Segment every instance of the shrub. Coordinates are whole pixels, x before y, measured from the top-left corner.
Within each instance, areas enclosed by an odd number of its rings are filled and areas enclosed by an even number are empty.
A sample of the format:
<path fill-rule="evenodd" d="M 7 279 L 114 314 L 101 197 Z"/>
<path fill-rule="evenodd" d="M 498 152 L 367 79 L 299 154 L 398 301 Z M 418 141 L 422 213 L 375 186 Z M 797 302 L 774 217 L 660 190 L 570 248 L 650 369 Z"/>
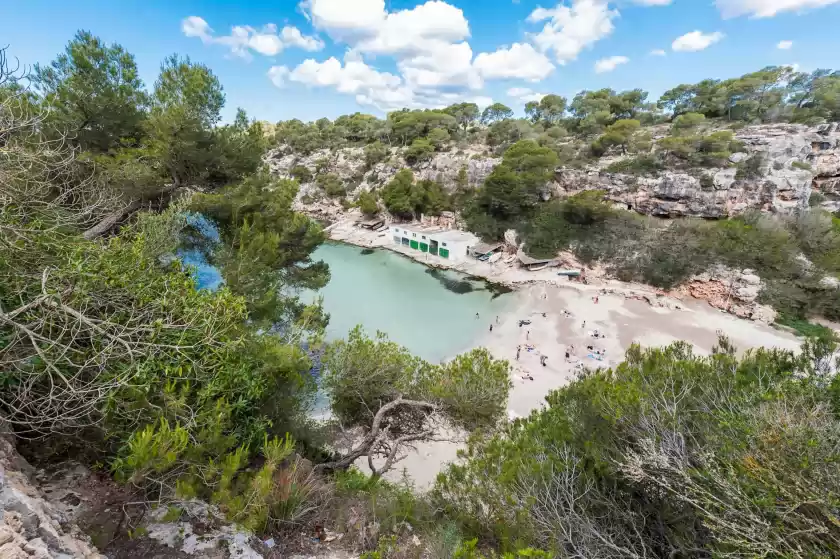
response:
<path fill-rule="evenodd" d="M 611 173 L 631 174 L 640 175 L 654 175 L 664 169 L 662 163 L 654 156 L 639 156 L 637 157 L 624 159 L 615 162 L 606 167 L 605 171 Z"/>
<path fill-rule="evenodd" d="M 802 170 L 808 171 L 812 171 L 813 169 L 811 165 L 809 163 L 796 160 L 798 161 L 792 161 L 791 166 L 792 168 Z"/>
<path fill-rule="evenodd" d="M 316 183 L 329 197 L 341 197 L 346 195 L 346 189 L 340 177 L 333 173 L 328 173 L 326 174 L 321 174 L 316 177 Z"/>
<path fill-rule="evenodd" d="M 289 174 L 299 182 L 299 183 L 304 184 L 311 182 L 313 180 L 313 176 L 310 170 L 306 167 L 302 165 L 295 165 L 290 169 Z"/>
<path fill-rule="evenodd" d="M 370 168 L 382 161 L 387 157 L 388 153 L 387 147 L 378 140 L 365 146 L 364 151 L 365 163 L 368 168 Z"/>
<path fill-rule="evenodd" d="M 428 139 L 422 138 L 416 138 L 406 151 L 405 156 L 406 161 L 413 165 L 431 159 L 435 151 L 435 147 Z"/>
<path fill-rule="evenodd" d="M 735 178 L 738 180 L 760 179 L 764 174 L 764 168 L 765 156 L 761 153 L 756 153 L 756 154 L 738 164 Z"/>
<path fill-rule="evenodd" d="M 356 204 L 365 216 L 373 216 L 378 213 L 379 209 L 376 196 L 373 192 L 367 191 L 363 191 L 358 197 Z"/>

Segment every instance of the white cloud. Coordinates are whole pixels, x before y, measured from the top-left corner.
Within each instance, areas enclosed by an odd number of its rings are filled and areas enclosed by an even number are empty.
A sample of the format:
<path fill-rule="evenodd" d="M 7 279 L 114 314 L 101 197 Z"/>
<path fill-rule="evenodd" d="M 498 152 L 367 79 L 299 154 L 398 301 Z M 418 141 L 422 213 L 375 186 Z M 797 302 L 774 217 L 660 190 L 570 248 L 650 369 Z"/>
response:
<path fill-rule="evenodd" d="M 678 38 L 671 44 L 674 51 L 691 52 L 701 51 L 718 42 L 724 38 L 724 34 L 720 32 L 705 34 L 698 30 L 686 34 Z"/>
<path fill-rule="evenodd" d="M 510 79 L 514 78 L 532 81 L 538 81 L 548 76 L 555 68 L 545 55 L 535 50 L 529 43 L 515 43 L 509 47 L 502 47 L 491 53 L 482 53 L 477 56 L 474 62 L 474 66 L 481 76 L 488 79 Z"/>
<path fill-rule="evenodd" d="M 289 68 L 285 66 L 272 66 L 267 73 L 268 77 L 276 87 L 281 88 L 285 87 L 286 78 L 287 78 L 290 72 Z"/>
<path fill-rule="evenodd" d="M 523 103 L 533 102 L 534 101 L 538 102 L 547 94 L 535 92 L 529 88 L 515 87 L 507 90 L 506 95 Z"/>
<path fill-rule="evenodd" d="M 793 41 L 785 40 L 781 41 L 777 44 L 777 49 L 782 50 L 790 50 L 793 46 Z"/>
<path fill-rule="evenodd" d="M 529 35 L 535 45 L 544 52 L 552 52 L 560 64 L 575 60 L 582 50 L 612 33 L 614 29 L 613 20 L 619 16 L 619 11 L 610 9 L 606 0 L 573 0 L 570 7 L 560 3 L 553 9 L 537 8 L 528 17 L 528 22 L 535 23 L 548 20 L 541 32 Z"/>
<path fill-rule="evenodd" d="M 295 47 L 310 51 L 316 51 L 322 49 L 324 45 L 322 41 L 316 37 L 303 35 L 297 28 L 290 26 L 285 26 L 279 34 L 275 24 L 267 24 L 258 30 L 250 26 L 233 26 L 229 35 L 217 36 L 204 19 L 198 16 L 189 16 L 182 21 L 182 32 L 188 37 L 196 37 L 206 44 L 220 44 L 228 47 L 235 56 L 250 59 L 252 51 L 267 56 L 274 56 L 280 53 L 287 47 Z"/>
<path fill-rule="evenodd" d="M 654 49 L 656 50 L 652 50 L 649 54 L 653 56 L 667 56 L 667 52 L 665 50 L 661 49 Z"/>
<path fill-rule="evenodd" d="M 782 12 L 801 11 L 818 8 L 840 3 L 840 0 L 716 0 L 715 3 L 724 18 L 731 18 L 746 15 L 757 18 L 763 18 L 772 17 Z"/>
<path fill-rule="evenodd" d="M 595 65 L 595 73 L 605 73 L 613 71 L 618 66 L 629 62 L 629 58 L 625 56 L 614 56 L 598 60 Z"/>
<path fill-rule="evenodd" d="M 632 0 L 637 4 L 645 6 L 665 6 L 671 4 L 672 0 Z"/>
<path fill-rule="evenodd" d="M 189 16 L 182 21 L 181 30 L 188 37 L 195 37 L 199 38 L 204 42 L 210 42 L 213 31 L 208 24 L 203 18 L 196 16 Z"/>
<path fill-rule="evenodd" d="M 472 50 L 467 42 L 451 44 L 442 42 L 428 48 L 427 51 L 401 61 L 398 65 L 408 85 L 415 88 L 463 87 L 474 90 L 479 89 L 483 86 L 483 80 L 472 64 Z"/>
<path fill-rule="evenodd" d="M 442 43 L 460 42 L 470 36 L 469 25 L 461 9 L 440 0 L 430 0 L 413 8 L 387 13 L 384 0 L 306 0 L 302 5 L 303 10 L 308 14 L 316 27 L 325 31 L 334 39 L 345 42 L 360 52 L 375 54 L 410 54 L 427 51 Z"/>

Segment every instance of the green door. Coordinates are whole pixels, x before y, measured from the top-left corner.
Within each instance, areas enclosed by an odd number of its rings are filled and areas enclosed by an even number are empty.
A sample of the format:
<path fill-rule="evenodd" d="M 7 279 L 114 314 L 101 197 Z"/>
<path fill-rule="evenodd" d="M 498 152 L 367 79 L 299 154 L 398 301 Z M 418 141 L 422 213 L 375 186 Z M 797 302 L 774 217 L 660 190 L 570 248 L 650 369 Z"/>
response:
<path fill-rule="evenodd" d="M 429 245 L 425 243 L 421 242 L 420 241 L 419 247 L 422 252 L 428 252 L 429 250 Z"/>
<path fill-rule="evenodd" d="M 437 255 L 439 251 L 439 243 L 436 241 L 432 240 L 430 243 L 429 249 L 429 253 L 435 255 Z"/>
<path fill-rule="evenodd" d="M 419 248 L 418 243 L 416 240 L 411 240 L 410 243 L 410 248 L 414 249 L 418 249 Z"/>
<path fill-rule="evenodd" d="M 444 248 L 440 248 L 439 251 L 439 256 L 443 258 L 448 258 L 449 256 L 449 250 Z"/>

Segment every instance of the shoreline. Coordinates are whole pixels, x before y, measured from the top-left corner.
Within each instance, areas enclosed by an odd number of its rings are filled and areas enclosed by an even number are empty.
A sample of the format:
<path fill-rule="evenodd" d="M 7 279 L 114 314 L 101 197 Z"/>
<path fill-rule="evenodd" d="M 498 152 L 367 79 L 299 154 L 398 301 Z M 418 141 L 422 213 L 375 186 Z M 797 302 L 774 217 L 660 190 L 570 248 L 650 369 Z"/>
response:
<path fill-rule="evenodd" d="M 497 317 L 481 317 L 494 328 L 482 332 L 465 351 L 484 346 L 495 358 L 507 360 L 511 365 L 511 390 L 507 407 L 509 419 L 524 417 L 544 407 L 547 394 L 570 384 L 582 370 L 614 367 L 624 360 L 625 351 L 633 344 L 649 347 L 665 346 L 677 341 L 687 341 L 698 355 L 710 354 L 720 335 L 727 335 L 741 353 L 757 346 L 797 351 L 803 340 L 788 332 L 716 309 L 703 300 L 680 300 L 649 287 L 600 278 L 591 279 L 588 285 L 568 281 L 551 269 L 532 272 L 499 262 L 492 264 L 475 260 L 453 264 L 435 256 L 406 249 L 392 243 L 387 233 L 378 233 L 355 227 L 355 220 L 346 219 L 332 224 L 327 232 L 331 241 L 348 244 L 364 249 L 387 249 L 428 267 L 455 271 L 475 279 L 510 288 L 517 301 Z M 457 460 L 457 451 L 463 447 L 463 440 L 419 445 L 388 475 L 397 482 L 405 469 L 418 488 L 428 488 L 447 463 Z"/>

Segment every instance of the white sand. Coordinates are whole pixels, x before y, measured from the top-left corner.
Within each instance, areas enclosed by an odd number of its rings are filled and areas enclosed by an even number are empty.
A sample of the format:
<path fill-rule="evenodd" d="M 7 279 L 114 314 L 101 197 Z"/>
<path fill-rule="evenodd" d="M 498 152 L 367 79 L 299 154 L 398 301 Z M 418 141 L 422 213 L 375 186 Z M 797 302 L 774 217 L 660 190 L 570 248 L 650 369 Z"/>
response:
<path fill-rule="evenodd" d="M 516 287 L 520 301 L 514 310 L 500 317 L 500 324 L 475 343 L 477 347 L 487 347 L 496 358 L 509 360 L 513 366 L 513 386 L 508 405 L 509 417 L 523 417 L 542 406 L 548 393 L 567 384 L 574 378 L 577 363 L 588 368 L 611 367 L 621 362 L 628 347 L 635 342 L 647 347 L 667 345 L 680 339 L 692 344 L 699 355 L 710 353 L 720 333 L 728 336 L 740 351 L 763 346 L 796 350 L 802 341 L 792 335 L 765 325 L 741 319 L 717 310 L 702 302 L 664 299 L 649 287 L 612 281 L 602 281 L 593 286 L 571 283 L 557 276 L 555 271 L 529 272 L 520 268 L 474 261 L 455 266 L 445 260 L 394 246 L 388 236 L 361 230 L 346 222 L 331 229 L 332 238 L 358 245 L 387 248 L 407 255 L 427 264 L 454 269 Z M 428 487 L 445 464 L 454 459 L 460 443 L 437 443 L 421 446 L 406 457 L 389 477 L 401 478 L 403 467 L 419 488 Z M 634 298 L 639 296 L 665 301 L 666 307 L 656 307 Z M 589 356 L 588 345 L 606 352 L 601 361 Z M 565 361 L 565 353 L 573 345 L 575 350 L 569 361 Z M 548 356 L 546 366 L 540 365 L 540 355 Z M 592 336 L 594 329 L 606 337 L 597 339 Z M 519 320 L 530 320 L 532 324 L 519 327 Z M 523 346 L 518 362 L 516 356 L 518 345 Z M 526 350 L 525 344 L 533 345 L 533 350 Z M 596 305 L 593 300 L 596 295 L 600 299 Z M 601 294 L 607 289 L 614 294 Z"/>

